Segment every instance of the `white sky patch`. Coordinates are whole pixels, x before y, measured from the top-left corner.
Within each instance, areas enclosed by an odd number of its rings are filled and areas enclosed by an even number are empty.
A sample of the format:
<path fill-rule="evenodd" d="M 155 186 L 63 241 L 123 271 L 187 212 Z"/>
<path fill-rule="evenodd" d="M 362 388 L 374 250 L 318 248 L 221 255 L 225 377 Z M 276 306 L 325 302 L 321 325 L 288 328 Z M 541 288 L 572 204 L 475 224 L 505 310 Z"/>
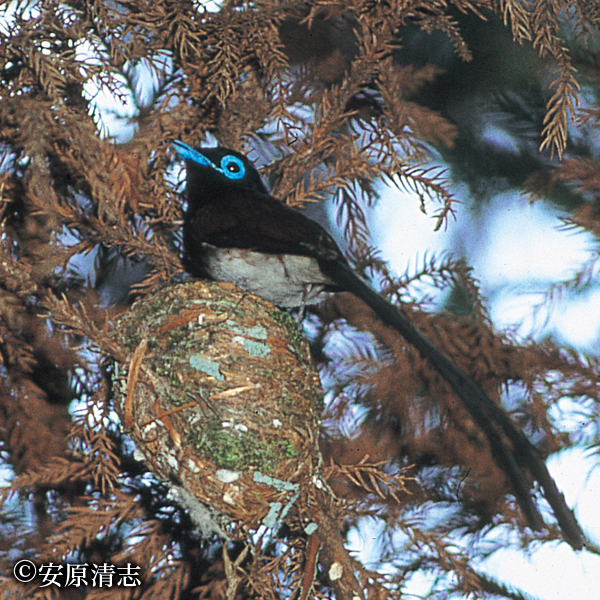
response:
<path fill-rule="evenodd" d="M 137 111 L 134 100 L 124 78 L 121 77 L 122 85 L 117 86 L 116 94 L 96 78 L 89 79 L 84 85 L 84 94 L 96 112 L 95 118 L 100 120 L 98 126 L 103 136 L 108 137 L 114 137 L 122 143 L 132 137 L 135 129 L 135 124 L 132 118 L 136 115 Z M 83 64 L 101 64 L 107 60 L 107 56 L 102 56 L 102 50 L 97 49 L 86 40 L 76 46 L 77 60 Z M 114 80 L 119 81 L 119 75 L 114 73 Z"/>
<path fill-rule="evenodd" d="M 550 457 L 547 463 L 551 474 L 564 494 L 567 502 L 574 511 L 584 531 L 593 543 L 600 546 L 600 466 L 598 462 L 598 455 L 588 450 L 580 448 L 571 448 L 558 453 Z M 600 564 L 599 562 L 596 580 L 598 597 L 600 596 Z"/>
<path fill-rule="evenodd" d="M 114 137 L 120 142 L 126 141 L 132 137 L 135 129 L 135 124 L 132 118 L 136 115 L 137 111 L 134 101 L 125 84 L 122 87 L 122 94 L 117 98 L 113 93 L 104 86 L 99 86 L 96 81 L 89 81 L 84 86 L 84 92 L 95 108 L 100 119 L 99 127 L 105 137 Z"/>
<path fill-rule="evenodd" d="M 598 332 L 600 328 L 600 290 L 589 290 L 584 294 L 569 293 L 549 305 L 546 294 L 551 285 L 571 278 L 583 264 L 591 258 L 596 249 L 593 237 L 583 232 L 564 229 L 558 212 L 541 203 L 529 204 L 517 195 L 503 194 L 495 198 L 489 211 L 485 211 L 480 223 L 461 206 L 457 204 L 457 221 L 449 219 L 447 231 L 434 231 L 435 219 L 421 212 L 418 198 L 409 193 L 390 188 L 383 191 L 381 199 L 371 214 L 373 237 L 382 254 L 396 273 L 410 272 L 419 267 L 425 254 L 433 255 L 458 249 L 466 254 L 487 300 L 494 323 L 500 329 L 514 329 L 522 338 L 554 333 L 561 342 L 589 351 L 598 347 Z M 462 226 L 466 219 L 470 220 L 469 227 Z"/>
<path fill-rule="evenodd" d="M 591 351 L 597 354 L 600 352 L 600 342 L 599 338 L 600 326 L 600 290 L 593 291 L 570 298 L 560 309 L 555 311 L 553 322 L 556 333 L 566 344 L 580 348 L 586 351 Z"/>
<path fill-rule="evenodd" d="M 223 1 L 213 0 L 197 0 L 193 3 L 202 9 L 206 10 L 208 12 L 218 12 L 223 4 Z"/>
<path fill-rule="evenodd" d="M 383 549 L 381 545 L 381 537 L 385 529 L 385 523 L 378 519 L 366 517 L 361 519 L 357 527 L 350 528 L 347 538 L 347 548 L 349 552 L 369 568 L 373 568 L 378 564 Z"/>
<path fill-rule="evenodd" d="M 16 21 L 15 16 L 18 8 L 23 9 L 23 4 L 16 2 L 9 2 L 0 7 L 0 34 L 9 35 L 12 27 L 14 27 Z M 39 10 L 35 2 L 31 2 L 21 14 L 22 17 L 26 19 L 30 18 L 34 18 L 39 14 Z"/>
<path fill-rule="evenodd" d="M 554 545 L 543 545 L 530 556 L 510 550 L 501 550 L 488 559 L 481 570 L 490 576 L 510 583 L 510 585 L 522 591 L 527 599 L 552 600 L 598 600 L 600 585 L 600 557 L 589 553 L 576 553 L 565 542 Z"/>
<path fill-rule="evenodd" d="M 483 293 L 490 300 L 491 316 L 499 329 L 514 329 L 522 337 L 535 337 L 553 333 L 563 343 L 589 350 L 596 344 L 600 323 L 597 291 L 589 291 L 585 294 L 565 293 L 550 303 L 547 294 L 550 285 L 569 280 L 593 255 L 595 243 L 592 236 L 583 232 L 563 229 L 560 214 L 541 203 L 528 204 L 518 197 L 503 195 L 496 198 L 484 224 L 482 234 L 477 241 L 464 240 L 477 277 L 481 280 Z"/>
<path fill-rule="evenodd" d="M 568 278 L 584 262 L 590 257 L 592 237 L 575 231 L 560 230 L 561 222 L 558 214 L 540 202 L 530 205 L 518 196 L 505 194 L 495 198 L 491 209 L 486 216 L 484 235 L 468 248 L 472 264 L 478 271 L 485 272 L 486 285 L 492 287 L 509 284 L 538 282 L 542 284 Z M 469 240 L 464 240 L 465 245 L 469 245 Z"/>
<path fill-rule="evenodd" d="M 370 216 L 372 235 L 376 246 L 381 250 L 382 254 L 396 273 L 402 273 L 413 270 L 418 261 L 425 253 L 432 254 L 440 254 L 450 246 L 454 237 L 453 228 L 454 222 L 451 218 L 447 230 L 434 231 L 436 220 L 430 215 L 426 215 L 421 211 L 419 198 L 415 194 L 390 187 L 382 191 L 380 199 Z M 437 207 L 432 205 L 432 214 Z M 461 212 L 460 205 L 456 207 Z"/>

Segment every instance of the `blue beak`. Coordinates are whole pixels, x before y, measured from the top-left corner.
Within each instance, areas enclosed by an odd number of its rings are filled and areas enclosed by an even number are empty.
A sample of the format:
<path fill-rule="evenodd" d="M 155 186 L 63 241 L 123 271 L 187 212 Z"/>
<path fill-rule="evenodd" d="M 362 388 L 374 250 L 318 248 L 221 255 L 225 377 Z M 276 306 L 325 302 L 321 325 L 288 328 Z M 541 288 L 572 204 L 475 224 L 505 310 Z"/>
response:
<path fill-rule="evenodd" d="M 202 165 L 207 166 L 214 168 L 215 166 L 211 161 L 198 151 L 194 149 L 180 141 L 174 140 L 172 143 L 179 156 L 184 159 L 189 160 Z"/>

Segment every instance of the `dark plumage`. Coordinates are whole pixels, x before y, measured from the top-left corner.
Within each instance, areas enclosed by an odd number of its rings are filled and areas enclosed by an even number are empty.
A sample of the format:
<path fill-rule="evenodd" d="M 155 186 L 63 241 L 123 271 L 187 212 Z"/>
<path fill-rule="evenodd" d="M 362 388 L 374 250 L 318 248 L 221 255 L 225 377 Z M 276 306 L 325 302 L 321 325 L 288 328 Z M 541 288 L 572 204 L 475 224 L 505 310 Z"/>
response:
<path fill-rule="evenodd" d="M 510 479 L 515 495 L 531 526 L 540 530 L 544 523 L 533 501 L 528 483 L 520 469 L 524 465 L 541 485 L 569 542 L 575 547 L 582 547 L 582 532 L 536 450 L 521 431 L 515 428 L 508 416 L 464 373 L 435 346 L 417 330 L 401 310 L 384 299 L 351 270 L 345 258 L 333 239 L 320 225 L 270 196 L 254 166 L 242 154 L 222 148 L 195 150 L 179 141 L 173 143 L 187 164 L 187 209 L 184 222 L 184 265 L 191 275 L 235 283 L 243 289 L 263 297 L 282 307 L 293 307 L 319 302 L 331 291 L 350 291 L 369 305 L 383 322 L 395 329 L 426 358 L 448 382 L 471 416 L 487 437 L 495 459 Z M 505 438 L 511 442 L 512 450 L 507 449 Z"/>

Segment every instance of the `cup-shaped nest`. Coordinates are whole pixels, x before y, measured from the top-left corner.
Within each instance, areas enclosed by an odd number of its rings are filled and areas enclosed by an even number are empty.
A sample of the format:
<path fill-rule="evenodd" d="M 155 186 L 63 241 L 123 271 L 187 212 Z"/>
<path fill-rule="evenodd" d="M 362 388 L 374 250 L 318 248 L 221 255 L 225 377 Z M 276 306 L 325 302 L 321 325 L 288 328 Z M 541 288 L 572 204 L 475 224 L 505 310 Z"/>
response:
<path fill-rule="evenodd" d="M 115 405 L 123 426 L 156 476 L 183 491 L 188 507 L 192 498 L 229 523 L 236 522 L 250 529 L 275 525 L 300 496 L 308 493 L 318 478 L 319 459 L 318 438 L 322 393 L 318 377 L 312 365 L 307 344 L 290 317 L 263 299 L 247 294 L 230 284 L 196 281 L 166 287 L 137 301 L 118 323 L 114 334 L 115 340 L 130 352 L 127 362 L 115 364 L 113 382 Z"/>

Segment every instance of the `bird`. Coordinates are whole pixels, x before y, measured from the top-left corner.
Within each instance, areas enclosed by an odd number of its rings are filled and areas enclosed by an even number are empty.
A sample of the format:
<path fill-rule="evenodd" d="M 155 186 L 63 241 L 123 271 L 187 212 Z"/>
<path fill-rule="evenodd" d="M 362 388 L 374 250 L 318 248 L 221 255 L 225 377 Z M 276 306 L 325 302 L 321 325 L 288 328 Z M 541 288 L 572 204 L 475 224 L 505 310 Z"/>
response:
<path fill-rule="evenodd" d="M 533 500 L 529 484 L 520 467 L 525 466 L 540 485 L 566 540 L 576 549 L 583 546 L 583 533 L 537 450 L 520 429 L 516 428 L 506 413 L 466 374 L 434 344 L 415 327 L 400 307 L 389 302 L 354 272 L 333 238 L 321 225 L 271 195 L 253 164 L 242 153 L 222 147 L 195 149 L 177 139 L 171 143 L 186 165 L 186 209 L 183 222 L 183 267 L 193 277 L 231 282 L 245 291 L 259 296 L 282 308 L 296 308 L 319 303 L 336 291 L 350 292 L 367 304 L 385 324 L 394 329 L 426 359 L 445 379 L 489 442 L 494 459 L 507 475 L 516 498 L 530 527 L 535 530 L 543 530 L 544 522 Z M 505 439 L 510 441 L 512 449 L 508 448 Z"/>

